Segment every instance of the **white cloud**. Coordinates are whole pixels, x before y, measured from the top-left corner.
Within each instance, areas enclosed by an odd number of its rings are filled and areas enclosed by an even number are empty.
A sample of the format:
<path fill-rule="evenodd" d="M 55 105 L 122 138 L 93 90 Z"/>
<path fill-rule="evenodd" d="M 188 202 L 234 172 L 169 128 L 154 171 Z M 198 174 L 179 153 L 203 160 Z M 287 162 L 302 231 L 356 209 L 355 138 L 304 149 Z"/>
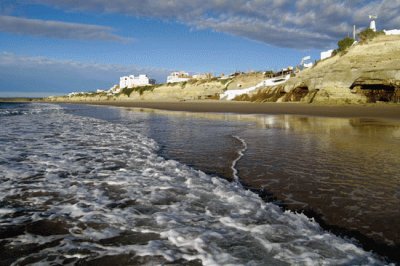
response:
<path fill-rule="evenodd" d="M 34 19 L 30 19 L 17 17 L 0 15 L 0 31 L 18 34 L 22 34 L 45 37 L 68 39 L 93 40 L 112 41 L 127 42 L 132 40 L 113 34 L 113 29 L 109 27 L 95 25 L 75 23 Z"/>
<path fill-rule="evenodd" d="M 41 92 L 40 97 L 45 93 L 48 95 L 61 94 L 73 91 L 92 91 L 101 88 L 106 89 L 119 82 L 119 77 L 128 74 L 147 74 L 151 77 L 162 82 L 170 71 L 165 69 L 127 65 L 108 64 L 84 63 L 73 61 L 61 60 L 43 57 L 22 56 L 4 52 L 0 54 L 0 96 L 21 95 L 25 93 L 31 95 L 36 92 Z"/>
<path fill-rule="evenodd" d="M 368 14 L 374 13 L 380 16 L 378 24 L 381 28 L 387 28 L 400 27 L 400 18 L 397 13 L 400 8 L 400 0 L 317 0 L 221 0 L 116 0 L 112 1 L 106 0 L 31 0 L 32 2 L 78 11 L 117 13 L 128 15 L 158 18 L 169 20 L 174 20 L 185 23 L 193 27 L 207 28 L 260 41 L 271 44 L 299 48 L 317 48 L 324 47 L 347 35 L 352 29 L 354 23 L 359 27 L 366 27 L 368 23 Z"/>

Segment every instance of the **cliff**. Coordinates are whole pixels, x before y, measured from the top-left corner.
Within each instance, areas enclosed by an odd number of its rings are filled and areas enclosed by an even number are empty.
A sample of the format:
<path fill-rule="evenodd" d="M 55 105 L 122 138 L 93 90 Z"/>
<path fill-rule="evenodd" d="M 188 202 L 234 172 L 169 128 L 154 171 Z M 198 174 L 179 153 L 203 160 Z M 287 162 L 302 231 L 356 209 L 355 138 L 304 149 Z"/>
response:
<path fill-rule="evenodd" d="M 260 102 L 288 102 L 292 101 L 320 103 L 352 103 L 383 102 L 400 102 L 400 36 L 380 36 L 367 43 L 354 45 L 344 55 L 338 55 L 319 62 L 313 67 L 300 72 L 283 85 L 274 87 L 263 88 L 251 94 L 239 96 L 236 100 L 240 100 Z"/>
<path fill-rule="evenodd" d="M 219 99 L 219 95 L 228 89 L 233 89 L 239 87 L 248 87 L 253 86 L 265 79 L 265 74 L 258 72 L 252 73 L 244 73 L 224 79 L 220 79 L 214 78 L 202 80 L 192 80 L 185 82 L 166 84 L 142 87 L 131 89 L 124 89 L 121 93 L 110 96 L 105 93 L 86 93 L 69 97 L 67 96 L 51 97 L 46 100 L 60 102 L 78 102 L 109 101 L 185 101 L 194 100 L 215 99 Z"/>
<path fill-rule="evenodd" d="M 383 35 L 363 44 L 356 44 L 343 54 L 339 54 L 333 57 L 320 61 L 313 67 L 297 73 L 284 84 L 273 87 L 264 87 L 249 94 L 238 96 L 234 100 L 242 101 L 265 102 L 293 102 L 338 104 L 343 103 L 400 102 L 400 36 L 387 36 Z M 110 96 L 104 93 L 85 94 L 73 96 L 52 97 L 46 100 L 62 102 L 103 101 L 188 101 L 210 99 L 219 99 L 219 95 L 227 90 L 251 87 L 266 79 L 268 75 L 260 72 L 244 73 L 229 77 L 225 79 L 192 80 L 185 82 L 170 84 L 164 84 L 125 90 L 121 93 Z"/>

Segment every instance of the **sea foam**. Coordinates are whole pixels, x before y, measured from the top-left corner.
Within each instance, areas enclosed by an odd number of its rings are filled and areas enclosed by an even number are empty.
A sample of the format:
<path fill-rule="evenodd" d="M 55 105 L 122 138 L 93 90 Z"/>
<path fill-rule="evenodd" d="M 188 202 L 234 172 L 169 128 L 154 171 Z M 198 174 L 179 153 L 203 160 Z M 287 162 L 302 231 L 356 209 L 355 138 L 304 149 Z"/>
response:
<path fill-rule="evenodd" d="M 152 262 L 158 264 L 169 262 L 196 261 L 205 265 L 335 265 L 342 264 L 383 265 L 383 261 L 358 247 L 353 243 L 322 230 L 319 225 L 302 214 L 285 211 L 270 203 L 265 203 L 255 194 L 232 182 L 195 170 L 174 160 L 167 160 L 157 155 L 158 146 L 155 141 L 123 125 L 69 114 L 55 107 L 53 111 L 40 112 L 29 112 L 24 116 L 2 117 L 1 137 L 10 141 L 0 141 L 0 209 L 1 236 L 5 252 L 15 249 L 22 250 L 17 258 L 7 254 L 5 261 L 16 265 L 28 263 L 73 263 L 110 258 L 123 264 L 122 260 L 128 256 L 131 262 Z"/>

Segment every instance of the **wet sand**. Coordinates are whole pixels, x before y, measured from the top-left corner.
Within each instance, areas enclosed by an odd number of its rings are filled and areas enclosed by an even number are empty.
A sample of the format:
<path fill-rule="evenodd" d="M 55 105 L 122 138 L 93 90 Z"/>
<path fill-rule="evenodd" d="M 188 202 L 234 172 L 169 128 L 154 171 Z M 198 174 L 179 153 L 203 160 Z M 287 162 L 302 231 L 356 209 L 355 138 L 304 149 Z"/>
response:
<path fill-rule="evenodd" d="M 391 104 L 346 105 L 324 105 L 289 103 L 254 103 L 207 101 L 185 102 L 78 102 L 82 104 L 109 105 L 130 108 L 149 109 L 151 113 L 159 113 L 153 109 L 176 111 L 189 111 L 194 116 L 222 116 L 226 113 L 253 114 L 291 114 L 310 117 L 298 117 L 286 118 L 281 127 L 278 121 L 263 121 L 268 128 L 279 129 L 289 123 L 290 130 L 296 133 L 272 136 L 258 135 L 250 130 L 246 134 L 241 132 L 251 148 L 246 153 L 246 157 L 241 160 L 238 167 L 242 184 L 247 188 L 257 193 L 267 202 L 275 202 L 285 209 L 302 212 L 316 220 L 323 228 L 340 236 L 356 239 L 365 250 L 371 250 L 396 262 L 400 261 L 398 240 L 398 227 L 392 222 L 398 219 L 392 215 L 390 210 L 396 210 L 396 205 L 389 207 L 388 201 L 380 199 L 384 186 L 392 187 L 387 180 L 380 182 L 387 176 L 392 182 L 397 173 L 387 173 L 388 165 L 392 161 L 396 170 L 397 153 L 389 149 L 398 145 L 383 145 L 388 140 L 396 141 L 396 128 L 389 125 L 393 122 L 398 124 L 400 116 L 400 105 Z M 218 143 L 214 137 L 210 145 L 203 145 L 209 141 L 208 136 L 213 135 L 224 137 L 227 133 L 202 130 L 209 127 L 197 122 L 185 124 L 180 120 L 158 120 L 150 126 L 152 137 L 162 145 L 162 157 L 176 159 L 186 164 L 211 174 L 229 178 L 231 168 L 223 163 L 232 161 L 236 155 L 237 144 Z M 302 133 L 315 137 L 305 139 L 305 146 L 300 150 L 302 141 L 293 143 Z M 324 159 L 320 162 L 313 158 L 320 147 L 330 147 L 330 152 L 325 152 L 315 157 Z M 356 119 L 358 118 L 396 119 L 386 126 L 377 122 L 373 119 Z M 321 119 L 316 116 L 356 118 L 344 120 Z M 381 200 L 388 209 L 386 213 L 381 212 L 381 206 L 374 209 Z M 382 241 L 383 230 L 393 244 Z M 371 159 L 368 164 L 368 154 L 381 154 L 375 159 Z M 297 206 L 292 199 L 299 200 L 300 205 L 306 202 L 308 207 Z M 176 141 L 175 128 L 179 128 L 180 140 Z M 309 139 L 318 149 L 310 151 Z M 298 176 L 299 169 L 306 174 L 304 180 Z M 160 114 L 180 114 L 180 112 L 160 112 Z M 196 141 L 189 132 L 203 132 L 195 135 Z M 340 174 L 335 167 L 345 168 Z M 223 158 L 222 163 L 218 164 L 216 158 Z M 292 147 L 296 147 L 300 152 L 293 152 Z M 366 176 L 366 181 L 356 179 Z M 357 157 L 350 156 L 355 150 Z M 352 190 L 356 182 L 356 193 Z M 383 195 L 393 195 L 384 191 Z M 394 157 L 389 159 L 382 154 Z M 295 157 L 288 161 L 282 158 L 290 158 Z M 343 166 L 348 161 L 348 168 Z M 372 207 L 372 212 L 365 205 Z M 366 158 L 360 158 L 364 153 Z M 381 167 L 387 170 L 381 172 Z M 378 236 L 372 235 L 378 231 Z M 374 187 L 381 188 L 375 191 Z M 360 222 L 361 217 L 365 223 Z M 344 159 L 349 154 L 350 158 Z"/>
<path fill-rule="evenodd" d="M 211 101 L 196 101 L 174 102 L 160 102 L 142 101 L 138 102 L 128 101 L 105 101 L 101 102 L 75 102 L 78 104 L 89 104 L 114 106 L 156 109 L 174 111 L 205 112 L 219 112 L 228 113 L 251 114 L 286 114 L 295 115 L 318 116 L 326 117 L 367 118 L 400 119 L 400 105 L 396 104 L 382 104 L 348 105 L 325 105 L 294 103 L 261 103 L 239 102 Z"/>

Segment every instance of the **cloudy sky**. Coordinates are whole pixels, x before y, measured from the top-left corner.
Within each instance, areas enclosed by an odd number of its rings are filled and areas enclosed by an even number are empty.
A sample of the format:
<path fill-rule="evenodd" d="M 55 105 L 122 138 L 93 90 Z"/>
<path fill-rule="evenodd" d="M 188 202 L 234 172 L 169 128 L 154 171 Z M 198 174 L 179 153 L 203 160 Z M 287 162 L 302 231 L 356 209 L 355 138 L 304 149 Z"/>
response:
<path fill-rule="evenodd" d="M 360 29 L 368 26 L 368 14 L 379 15 L 377 23 L 379 29 L 400 28 L 400 0 L 211 0 L 21 0 L 0 0 L 0 96 L 37 96 L 63 94 L 72 91 L 91 91 L 101 88 L 108 88 L 117 83 L 120 75 L 145 73 L 163 83 L 168 73 L 174 70 L 185 70 L 192 73 L 211 72 L 216 74 L 240 71 L 277 69 L 298 63 L 303 56 L 310 55 L 317 60 L 321 50 L 335 48 L 337 41 L 351 33 L 354 24 Z"/>

